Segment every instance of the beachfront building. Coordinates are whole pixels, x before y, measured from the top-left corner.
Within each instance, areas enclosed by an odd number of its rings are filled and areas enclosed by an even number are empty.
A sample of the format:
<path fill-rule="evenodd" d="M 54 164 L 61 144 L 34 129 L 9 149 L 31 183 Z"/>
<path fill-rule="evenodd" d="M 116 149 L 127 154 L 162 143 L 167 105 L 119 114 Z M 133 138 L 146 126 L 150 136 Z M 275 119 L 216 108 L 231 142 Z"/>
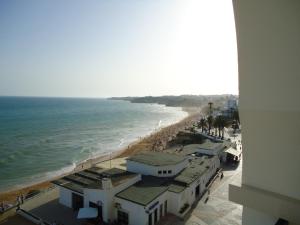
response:
<path fill-rule="evenodd" d="M 191 207 L 207 190 L 208 186 L 220 167 L 220 160 L 216 155 L 196 157 L 158 152 L 145 152 L 133 156 L 127 159 L 127 170 L 115 169 L 103 169 L 95 167 L 62 178 L 53 182 L 60 187 L 60 203 L 75 210 L 79 210 L 78 217 L 85 218 L 92 214 L 88 211 L 91 209 L 98 211 L 94 216 L 96 220 L 100 220 L 107 223 L 118 222 L 118 224 L 135 225 L 151 225 L 155 224 L 169 212 L 182 218 L 188 211 Z"/>
<path fill-rule="evenodd" d="M 184 146 L 179 152 L 184 155 L 189 155 L 194 154 L 200 156 L 204 155 L 211 156 L 218 156 L 219 160 L 222 162 L 228 162 L 233 160 L 238 161 L 241 159 L 241 154 L 242 154 L 241 150 L 236 149 L 236 145 L 235 144 L 228 141 L 215 142 L 208 140 L 207 140 L 201 144 L 192 144 Z"/>
<path fill-rule="evenodd" d="M 60 204 L 64 205 L 75 210 L 75 211 L 84 208 L 97 208 L 97 219 L 107 222 L 113 221 L 115 217 L 113 213 L 114 211 L 114 196 L 119 192 L 127 188 L 140 180 L 142 175 L 129 172 L 128 171 L 115 168 L 109 169 L 105 169 L 94 167 L 74 174 L 69 175 L 57 180 L 53 181 L 53 183 L 59 186 L 60 193 L 59 194 L 59 200 Z"/>
<path fill-rule="evenodd" d="M 127 159 L 127 170 L 131 172 L 138 173 L 145 175 L 149 175 L 159 177 L 171 177 L 177 175 L 181 171 L 188 166 L 188 159 L 179 155 L 154 152 L 145 152 L 133 156 Z"/>
<path fill-rule="evenodd" d="M 221 116 L 222 115 L 226 117 L 231 117 L 233 112 L 233 111 L 238 110 L 238 100 L 234 97 L 233 96 L 229 98 L 226 102 L 226 104 L 225 104 L 223 109 L 219 112 Z"/>

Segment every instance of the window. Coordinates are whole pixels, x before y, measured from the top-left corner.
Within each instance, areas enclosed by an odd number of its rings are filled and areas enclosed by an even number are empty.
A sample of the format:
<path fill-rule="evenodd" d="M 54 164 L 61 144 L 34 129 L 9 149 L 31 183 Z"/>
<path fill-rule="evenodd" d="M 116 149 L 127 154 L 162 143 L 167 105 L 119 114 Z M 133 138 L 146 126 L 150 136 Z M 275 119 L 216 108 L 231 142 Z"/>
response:
<path fill-rule="evenodd" d="M 163 204 L 161 204 L 160 207 L 160 218 L 162 218 L 163 214 Z"/>
<path fill-rule="evenodd" d="M 158 174 L 161 174 L 162 172 L 163 171 L 158 171 Z"/>
<path fill-rule="evenodd" d="M 148 219 L 148 225 L 152 225 L 152 214 L 153 213 L 149 214 Z"/>
<path fill-rule="evenodd" d="M 128 213 L 127 213 L 123 211 L 118 210 L 118 224 L 123 225 L 128 225 Z"/>
<path fill-rule="evenodd" d="M 164 169 L 163 174 L 166 174 L 168 172 L 165 170 Z"/>
<path fill-rule="evenodd" d="M 158 220 L 158 212 L 157 207 L 154 212 L 154 223 L 156 224 Z"/>
<path fill-rule="evenodd" d="M 168 174 L 171 174 L 173 172 L 170 170 L 168 170 Z"/>
<path fill-rule="evenodd" d="M 164 206 L 165 211 L 164 215 L 168 214 L 167 213 L 167 201 L 166 199 Z"/>

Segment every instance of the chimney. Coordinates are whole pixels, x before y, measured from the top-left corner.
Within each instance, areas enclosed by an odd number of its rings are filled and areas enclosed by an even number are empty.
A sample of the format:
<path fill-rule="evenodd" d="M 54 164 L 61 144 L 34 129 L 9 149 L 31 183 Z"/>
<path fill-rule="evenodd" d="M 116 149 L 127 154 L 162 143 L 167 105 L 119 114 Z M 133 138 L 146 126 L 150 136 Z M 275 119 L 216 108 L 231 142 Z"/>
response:
<path fill-rule="evenodd" d="M 110 178 L 108 178 L 104 177 L 103 179 L 102 177 L 102 186 L 103 190 L 108 190 L 112 188 L 112 183 Z"/>

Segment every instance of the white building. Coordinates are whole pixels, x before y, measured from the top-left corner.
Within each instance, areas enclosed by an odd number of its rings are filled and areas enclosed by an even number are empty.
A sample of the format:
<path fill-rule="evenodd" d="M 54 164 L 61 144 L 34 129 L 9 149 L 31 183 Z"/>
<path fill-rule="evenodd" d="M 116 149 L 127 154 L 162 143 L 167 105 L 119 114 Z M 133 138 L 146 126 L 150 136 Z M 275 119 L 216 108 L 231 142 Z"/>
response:
<path fill-rule="evenodd" d="M 127 159 L 127 170 L 131 172 L 138 173 L 145 175 L 150 175 L 158 177 L 171 177 L 177 175 L 181 171 L 188 166 L 188 159 L 179 155 L 162 153 L 148 152 L 144 152 L 133 156 Z"/>
<path fill-rule="evenodd" d="M 144 152 L 131 157 L 127 161 L 127 171 L 113 168 L 104 170 L 96 167 L 79 172 L 53 182 L 60 187 L 60 203 L 68 207 L 75 209 L 92 207 L 98 209 L 98 219 L 108 223 L 117 221 L 118 224 L 139 225 L 151 225 L 155 224 L 164 216 L 169 213 L 182 217 L 188 212 L 194 202 L 198 200 L 205 192 L 210 181 L 220 167 L 220 159 L 216 156 L 189 157 L 174 154 L 157 152 Z"/>
<path fill-rule="evenodd" d="M 226 107 L 229 111 L 231 109 L 236 110 L 238 107 L 237 100 L 233 98 L 231 98 L 227 100 L 227 103 Z"/>
<path fill-rule="evenodd" d="M 109 169 L 103 169 L 95 167 L 67 176 L 53 182 L 60 187 L 60 192 L 59 203 L 75 210 L 82 208 L 94 207 L 98 209 L 98 219 L 105 222 L 110 222 L 115 219 L 114 210 L 114 195 L 141 180 L 141 175 L 115 168 Z"/>
<path fill-rule="evenodd" d="M 241 151 L 236 150 L 234 144 L 228 141 L 217 142 L 213 142 L 207 139 L 204 143 L 200 144 L 192 144 L 184 146 L 181 152 L 181 154 L 188 155 L 195 153 L 201 154 L 203 155 L 218 156 L 221 162 L 226 162 L 230 156 L 235 157 L 237 158 L 237 162 L 241 157 Z"/>

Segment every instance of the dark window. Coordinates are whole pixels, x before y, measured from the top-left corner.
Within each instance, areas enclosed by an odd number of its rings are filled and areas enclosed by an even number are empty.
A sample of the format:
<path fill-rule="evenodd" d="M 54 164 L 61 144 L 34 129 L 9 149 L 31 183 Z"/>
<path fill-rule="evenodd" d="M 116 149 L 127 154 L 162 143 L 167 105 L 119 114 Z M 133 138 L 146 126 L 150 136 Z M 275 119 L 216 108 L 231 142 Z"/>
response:
<path fill-rule="evenodd" d="M 158 171 L 158 174 L 161 174 L 162 172 L 163 171 Z"/>
<path fill-rule="evenodd" d="M 200 185 L 198 185 L 195 190 L 196 199 L 199 195 L 200 193 Z"/>
<path fill-rule="evenodd" d="M 168 172 L 164 170 L 163 173 L 164 174 L 166 174 Z"/>
<path fill-rule="evenodd" d="M 123 225 L 128 225 L 128 213 L 118 210 L 118 224 Z"/>
<path fill-rule="evenodd" d="M 173 172 L 170 170 L 168 170 L 168 174 L 171 174 Z"/>
<path fill-rule="evenodd" d="M 157 213 L 158 213 L 157 207 L 154 212 L 154 224 L 156 224 L 158 220 L 158 219 L 157 215 L 158 217 Z"/>
<path fill-rule="evenodd" d="M 149 214 L 148 219 L 148 225 L 152 225 L 152 214 L 153 213 Z"/>
<path fill-rule="evenodd" d="M 72 194 L 72 208 L 75 210 L 80 210 L 78 209 L 83 208 L 83 196 L 73 193 Z"/>
<path fill-rule="evenodd" d="M 160 218 L 162 218 L 163 214 L 163 204 L 161 204 L 160 207 Z"/>
<path fill-rule="evenodd" d="M 166 216 L 167 212 L 167 200 L 166 200 L 164 205 L 165 211 L 164 215 L 165 214 Z"/>

